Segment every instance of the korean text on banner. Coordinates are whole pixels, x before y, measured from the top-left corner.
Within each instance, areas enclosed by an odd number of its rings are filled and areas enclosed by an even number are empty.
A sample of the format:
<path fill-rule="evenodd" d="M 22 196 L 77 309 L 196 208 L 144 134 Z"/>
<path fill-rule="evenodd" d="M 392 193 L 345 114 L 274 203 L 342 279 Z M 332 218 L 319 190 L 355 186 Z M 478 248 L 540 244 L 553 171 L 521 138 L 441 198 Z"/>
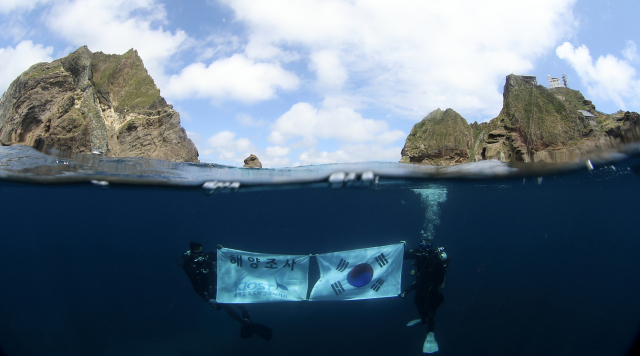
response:
<path fill-rule="evenodd" d="M 299 255 L 280 255 L 256 253 L 223 248 L 217 251 L 217 295 L 216 300 L 220 303 L 254 303 L 307 300 L 309 256 Z"/>
<path fill-rule="evenodd" d="M 352 300 L 378 298 L 397 296 L 401 291 L 401 275 L 404 251 L 404 244 L 400 244 L 332 253 L 316 255 L 320 270 L 320 278 L 311 292 L 310 300 Z"/>

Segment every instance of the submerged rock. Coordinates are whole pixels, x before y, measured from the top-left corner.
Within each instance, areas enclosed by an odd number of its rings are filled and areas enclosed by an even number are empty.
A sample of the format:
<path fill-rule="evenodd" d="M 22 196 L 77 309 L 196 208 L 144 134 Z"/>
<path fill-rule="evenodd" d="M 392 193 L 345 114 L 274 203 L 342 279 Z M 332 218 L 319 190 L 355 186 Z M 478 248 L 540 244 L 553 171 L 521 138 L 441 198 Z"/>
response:
<path fill-rule="evenodd" d="M 466 120 L 449 108 L 444 113 L 439 109 L 431 113 L 413 128 L 406 141 L 400 162 L 439 165 L 451 165 L 474 161 L 495 159 L 505 162 L 570 162 L 579 160 L 603 150 L 616 148 L 623 144 L 640 140 L 640 115 L 630 112 L 607 115 L 597 111 L 592 102 L 584 98 L 580 92 L 567 88 L 548 89 L 537 84 L 536 77 L 512 75 L 506 77 L 503 98 L 503 108 L 497 117 L 486 123 L 468 125 Z"/>
<path fill-rule="evenodd" d="M 248 168 L 262 168 L 262 164 L 259 160 L 258 157 L 253 154 L 249 154 L 251 155 L 245 159 L 244 162 L 245 163 L 243 167 Z"/>
<path fill-rule="evenodd" d="M 142 60 L 133 48 L 122 55 L 108 55 L 101 52 L 93 53 L 84 45 L 64 58 L 48 63 L 38 63 L 20 75 L 10 86 L 0 100 L 0 145 L 22 144 L 31 146 L 43 151 L 51 149 L 72 153 L 97 153 L 117 157 L 143 157 L 176 161 L 198 162 L 198 152 L 180 124 L 179 114 L 160 96 L 160 92 L 144 67 Z"/>

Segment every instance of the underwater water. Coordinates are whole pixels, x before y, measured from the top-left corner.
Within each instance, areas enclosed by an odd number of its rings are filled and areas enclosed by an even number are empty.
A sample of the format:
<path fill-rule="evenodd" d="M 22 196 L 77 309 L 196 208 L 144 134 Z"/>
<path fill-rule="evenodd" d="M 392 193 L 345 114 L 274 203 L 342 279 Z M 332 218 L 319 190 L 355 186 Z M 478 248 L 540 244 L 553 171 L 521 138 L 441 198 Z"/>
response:
<path fill-rule="evenodd" d="M 0 348 L 5 355 L 155 355 L 201 356 L 208 355 L 420 355 L 427 326 L 405 327 L 407 322 L 418 317 L 412 296 L 354 301 L 247 304 L 252 321 L 272 327 L 275 336 L 270 340 L 240 338 L 239 324 L 201 300 L 176 262 L 192 241 L 202 242 L 207 252 L 219 244 L 235 249 L 278 254 L 315 254 L 407 242 L 407 249 L 416 245 L 424 233 L 432 234 L 435 246 L 444 246 L 451 261 L 443 290 L 445 301 L 438 310 L 435 332 L 441 355 L 625 355 L 640 328 L 640 244 L 638 229 L 640 190 L 638 147 L 604 161 L 582 163 L 569 167 L 541 166 L 533 170 L 489 161 L 441 169 L 386 163 L 372 163 L 257 170 L 202 164 L 172 164 L 149 160 L 84 157 L 58 158 L 17 146 L 0 148 L 0 288 Z M 403 289 L 412 284 L 411 263 L 404 262 Z M 311 263 L 310 284 L 318 279 L 318 269 Z"/>

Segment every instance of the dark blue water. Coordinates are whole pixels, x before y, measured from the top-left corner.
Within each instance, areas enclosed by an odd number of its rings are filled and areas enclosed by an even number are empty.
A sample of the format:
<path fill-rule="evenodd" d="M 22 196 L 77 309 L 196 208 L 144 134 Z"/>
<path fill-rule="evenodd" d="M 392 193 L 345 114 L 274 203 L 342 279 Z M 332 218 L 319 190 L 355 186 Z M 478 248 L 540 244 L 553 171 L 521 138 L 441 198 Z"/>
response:
<path fill-rule="evenodd" d="M 289 254 L 323 253 L 395 243 L 402 240 L 415 245 L 425 224 L 425 207 L 419 195 L 409 189 L 426 182 L 399 182 L 387 186 L 264 190 L 206 195 L 202 189 L 116 185 L 105 188 L 89 184 L 56 185 L 29 184 L 0 180 L 0 290 L 0 345 L 5 355 L 169 355 L 190 356 L 213 355 L 421 355 L 426 326 L 405 327 L 407 322 L 418 317 L 411 297 L 359 301 L 276 303 L 247 305 L 253 321 L 270 326 L 275 331 L 272 341 L 240 338 L 239 325 L 222 312 L 213 310 L 195 294 L 184 272 L 175 263 L 191 241 L 200 241 L 208 251 L 218 243 L 230 248 L 259 252 Z M 440 224 L 434 226 L 436 246 L 444 246 L 452 259 L 443 292 L 446 300 L 439 310 L 435 329 L 441 355 L 623 355 L 631 345 L 640 327 L 640 244 L 638 231 L 640 178 L 630 170 L 600 168 L 544 177 L 540 185 L 535 177 L 510 179 L 437 181 L 439 188 L 447 191 L 447 200 L 439 204 Z M 403 277 L 404 287 L 412 282 L 407 263 Z M 317 280 L 317 268 L 312 268 L 310 280 Z"/>

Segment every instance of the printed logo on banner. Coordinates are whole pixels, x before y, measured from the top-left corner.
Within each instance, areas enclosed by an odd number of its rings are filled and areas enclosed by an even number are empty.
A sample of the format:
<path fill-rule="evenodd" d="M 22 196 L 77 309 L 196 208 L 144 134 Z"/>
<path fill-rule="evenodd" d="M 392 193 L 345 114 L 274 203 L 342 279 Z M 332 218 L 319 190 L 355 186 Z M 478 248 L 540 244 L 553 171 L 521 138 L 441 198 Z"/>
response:
<path fill-rule="evenodd" d="M 217 300 L 221 303 L 254 303 L 280 301 L 297 301 L 306 299 L 308 280 L 308 269 L 309 257 L 293 255 L 271 255 L 254 253 L 223 248 L 219 252 L 219 261 L 225 263 L 219 263 L 218 273 Z"/>
<path fill-rule="evenodd" d="M 254 281 L 244 281 L 239 283 L 237 282 L 235 283 L 236 289 L 235 288 L 234 298 L 238 298 L 252 296 L 269 296 L 286 299 L 289 298 L 285 293 L 275 292 L 279 289 L 288 290 L 285 286 L 283 286 L 276 281 L 276 284 L 270 284 Z"/>
<path fill-rule="evenodd" d="M 279 281 L 275 280 L 277 288 L 275 288 L 277 289 L 279 288 L 280 289 L 288 291 L 289 290 L 288 287 L 282 284 L 281 284 L 277 282 Z"/>
<path fill-rule="evenodd" d="M 275 293 L 279 289 L 283 291 L 289 291 L 289 289 L 286 285 L 279 283 L 274 277 L 275 284 L 264 283 L 259 281 L 249 281 L 235 282 L 235 287 L 234 298 L 238 298 L 250 296 L 269 296 L 287 299 L 287 295 L 283 293 Z M 258 269 L 260 266 L 261 259 L 257 257 L 246 257 L 247 261 L 252 269 Z M 267 258 L 263 268 L 268 269 L 277 269 L 278 264 L 275 258 Z M 238 267 L 242 267 L 242 255 L 232 255 L 229 260 L 230 263 Z M 281 268 L 288 268 L 292 271 L 294 271 L 295 259 L 286 259 Z"/>

